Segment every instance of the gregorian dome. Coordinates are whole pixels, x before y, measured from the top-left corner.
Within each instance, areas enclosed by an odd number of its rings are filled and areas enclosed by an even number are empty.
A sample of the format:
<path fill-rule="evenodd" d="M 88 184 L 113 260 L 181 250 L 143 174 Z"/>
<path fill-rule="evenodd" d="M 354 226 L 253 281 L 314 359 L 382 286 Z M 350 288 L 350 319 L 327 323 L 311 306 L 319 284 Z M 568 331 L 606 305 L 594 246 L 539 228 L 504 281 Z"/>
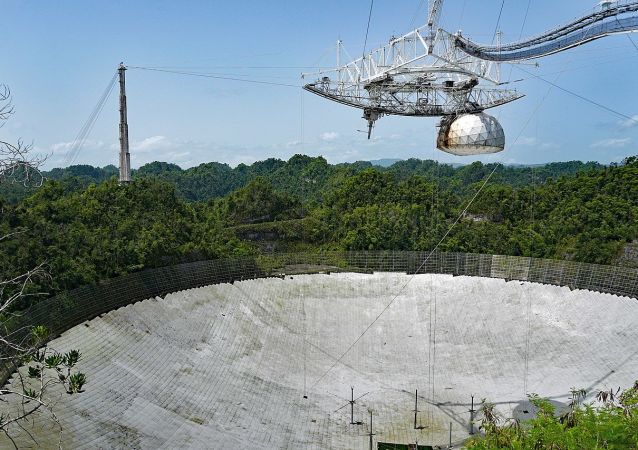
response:
<path fill-rule="evenodd" d="M 501 125 L 494 117 L 482 112 L 481 113 L 465 114 L 457 116 L 445 117 L 441 120 L 440 129 L 437 140 L 437 148 L 443 151 L 456 155 L 463 156 L 479 154 L 494 153 L 502 151 L 505 146 L 505 137 L 503 129 Z"/>

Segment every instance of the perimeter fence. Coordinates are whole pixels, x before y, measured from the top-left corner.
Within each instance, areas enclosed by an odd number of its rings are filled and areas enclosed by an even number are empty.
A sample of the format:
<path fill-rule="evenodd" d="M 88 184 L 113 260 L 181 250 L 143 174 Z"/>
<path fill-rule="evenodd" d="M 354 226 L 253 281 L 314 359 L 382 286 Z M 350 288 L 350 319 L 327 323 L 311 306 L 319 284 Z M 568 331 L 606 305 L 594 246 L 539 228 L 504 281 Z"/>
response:
<path fill-rule="evenodd" d="M 112 310 L 146 299 L 164 296 L 169 293 L 213 284 L 226 283 L 247 279 L 281 276 L 286 274 L 343 272 L 401 272 L 411 274 L 429 273 L 497 278 L 555 285 L 638 298 L 638 269 L 564 261 L 510 256 L 460 253 L 388 251 L 339 252 L 278 254 L 203 261 L 145 270 L 74 289 L 42 301 L 2 324 L 4 335 L 15 342 L 25 338 L 31 326 L 42 325 L 48 329 L 52 338 L 76 325 Z M 0 386 L 5 383 L 16 368 L 10 364 L 0 365 Z"/>

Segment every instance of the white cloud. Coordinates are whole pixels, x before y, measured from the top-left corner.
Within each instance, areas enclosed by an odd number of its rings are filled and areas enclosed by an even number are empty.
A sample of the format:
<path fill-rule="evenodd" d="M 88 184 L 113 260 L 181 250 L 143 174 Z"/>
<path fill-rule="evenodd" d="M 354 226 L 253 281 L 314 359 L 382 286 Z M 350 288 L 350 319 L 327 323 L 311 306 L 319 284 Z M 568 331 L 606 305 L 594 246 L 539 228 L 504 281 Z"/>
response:
<path fill-rule="evenodd" d="M 538 149 L 542 149 L 546 150 L 551 149 L 555 149 L 560 147 L 559 145 L 553 142 L 542 142 L 535 137 L 521 137 L 516 141 L 514 145 L 522 147 L 534 147 Z"/>
<path fill-rule="evenodd" d="M 630 128 L 637 127 L 638 125 L 638 115 L 634 115 L 630 118 L 626 119 L 626 120 L 621 122 L 620 124 L 622 128 Z"/>
<path fill-rule="evenodd" d="M 54 155 L 65 154 L 71 150 L 76 142 L 61 142 L 51 145 L 48 150 Z M 101 141 L 86 140 L 83 144 L 80 150 L 84 149 L 97 150 L 103 148 L 105 144 Z"/>
<path fill-rule="evenodd" d="M 332 132 L 325 132 L 320 135 L 320 139 L 323 141 L 328 142 L 332 142 L 339 138 L 339 133 L 331 131 Z"/>
<path fill-rule="evenodd" d="M 73 145 L 73 142 L 62 142 L 51 145 L 50 150 L 54 154 L 67 152 L 67 151 L 71 149 Z"/>
<path fill-rule="evenodd" d="M 521 137 L 516 141 L 516 145 L 521 146 L 533 146 L 537 144 L 538 140 L 534 137 Z"/>
<path fill-rule="evenodd" d="M 131 150 L 137 152 L 148 152 L 175 147 L 175 143 L 171 142 L 167 137 L 158 135 L 159 136 L 153 136 L 146 138 L 141 141 L 137 142 L 131 144 Z"/>
<path fill-rule="evenodd" d="M 631 138 L 611 138 L 602 140 L 596 142 L 591 145 L 592 148 L 621 148 L 625 147 L 632 142 Z"/>

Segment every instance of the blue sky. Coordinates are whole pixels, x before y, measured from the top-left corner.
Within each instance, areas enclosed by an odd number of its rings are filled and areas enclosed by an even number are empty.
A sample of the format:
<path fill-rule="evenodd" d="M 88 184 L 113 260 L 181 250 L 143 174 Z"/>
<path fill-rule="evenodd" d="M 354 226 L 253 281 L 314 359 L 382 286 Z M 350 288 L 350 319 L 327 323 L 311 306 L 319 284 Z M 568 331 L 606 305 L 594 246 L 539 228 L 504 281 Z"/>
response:
<path fill-rule="evenodd" d="M 232 1 L 78 1 L 2 0 L 3 56 L 0 68 L 0 81 L 12 88 L 16 113 L 0 132 L 4 140 L 24 139 L 49 157 L 47 167 L 67 166 L 69 147 L 121 61 L 132 66 L 163 67 L 290 84 L 301 84 L 300 73 L 314 67 L 335 64 L 335 41 L 340 38 L 351 55 L 361 54 L 370 1 Z M 296 153 L 322 155 L 332 163 L 383 158 L 435 158 L 448 162 L 468 163 L 476 159 L 451 156 L 435 150 L 435 119 L 386 117 L 379 121 L 372 141 L 356 130 L 365 128 L 360 111 L 336 104 L 294 88 L 190 77 L 130 69 L 127 73 L 130 136 L 133 168 L 156 159 L 188 167 L 213 160 L 234 165 L 272 157 L 287 159 Z M 516 87 L 527 95 L 523 100 L 491 111 L 503 123 L 509 143 L 505 151 L 480 160 L 510 163 L 536 163 L 577 159 L 613 162 L 638 153 L 638 122 L 626 121 L 545 84 L 514 67 L 503 65 L 504 78 L 521 79 Z M 626 34 L 607 38 L 540 61 L 540 67 L 522 67 L 629 116 L 638 116 L 638 51 Z M 462 29 L 465 35 L 479 42 L 491 41 L 502 0 L 446 0 L 442 20 L 443 27 L 451 31 Z M 391 35 L 399 35 L 426 22 L 426 2 L 422 0 L 375 0 L 367 48 L 386 42 Z M 75 162 L 98 165 L 117 164 L 118 104 L 114 91 Z M 595 1 L 571 0 L 532 0 L 524 35 L 535 34 L 571 19 L 594 7 Z M 506 0 L 500 25 L 505 42 L 518 39 L 527 5 L 525 0 Z M 637 45 L 638 34 L 631 35 Z"/>

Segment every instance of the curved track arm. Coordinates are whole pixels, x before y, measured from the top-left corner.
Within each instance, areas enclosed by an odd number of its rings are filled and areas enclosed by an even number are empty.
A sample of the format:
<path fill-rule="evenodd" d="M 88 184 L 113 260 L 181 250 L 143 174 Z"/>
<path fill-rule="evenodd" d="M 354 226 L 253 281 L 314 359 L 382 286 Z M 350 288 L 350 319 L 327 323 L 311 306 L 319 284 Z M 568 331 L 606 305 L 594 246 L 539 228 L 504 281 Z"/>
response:
<path fill-rule="evenodd" d="M 538 58 L 566 50 L 609 35 L 630 32 L 638 30 L 638 1 L 630 1 L 606 9 L 600 10 L 538 36 L 521 42 L 497 46 L 488 46 L 476 44 L 461 36 L 456 35 L 452 37 L 457 48 L 472 56 L 489 61 L 517 61 Z"/>

